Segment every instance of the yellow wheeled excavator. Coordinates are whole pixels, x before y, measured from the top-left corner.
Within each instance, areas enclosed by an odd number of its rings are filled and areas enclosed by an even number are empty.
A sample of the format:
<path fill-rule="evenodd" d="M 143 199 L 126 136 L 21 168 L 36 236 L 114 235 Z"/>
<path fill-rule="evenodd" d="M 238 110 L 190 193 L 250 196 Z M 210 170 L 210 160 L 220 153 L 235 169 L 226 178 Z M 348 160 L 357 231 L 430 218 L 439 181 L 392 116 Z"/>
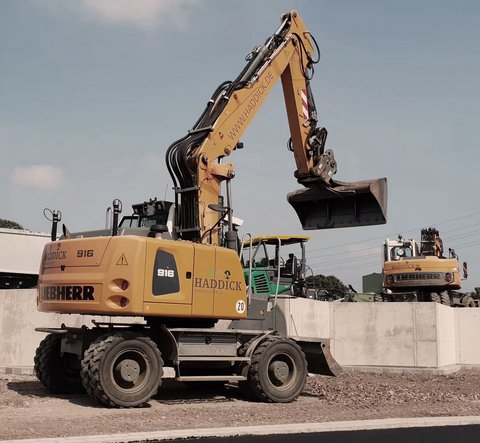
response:
<path fill-rule="evenodd" d="M 237 382 L 246 393 L 261 401 L 286 402 L 294 400 L 303 391 L 308 371 L 332 375 L 339 369 L 329 352 L 329 343 L 315 332 L 299 338 L 279 322 L 281 304 L 264 296 L 252 306 L 239 254 L 239 242 L 231 205 L 231 183 L 235 175 L 234 166 L 225 159 L 242 146 L 240 138 L 279 78 L 282 82 L 291 136 L 289 144 L 296 163 L 295 176 L 303 188 L 287 196 L 306 230 L 381 224 L 386 220 L 386 178 L 350 183 L 332 180 L 337 168 L 333 152 L 325 147 L 327 130 L 317 127 L 317 114 L 310 86 L 318 46 L 295 10 L 283 15 L 278 29 L 266 42 L 251 51 L 245 67 L 235 80 L 222 83 L 213 94 L 201 116 L 185 136 L 166 149 L 166 164 L 174 182 L 175 202 L 151 200 L 134 206 L 134 213 L 120 222 L 121 202 L 115 199 L 111 213 L 111 228 L 92 232 L 71 233 L 64 227 L 63 235 L 57 240 L 58 213 L 54 212 L 51 243 L 45 246 L 39 277 L 38 310 L 45 312 L 110 316 L 110 321 L 95 322 L 93 327 L 36 328 L 49 334 L 38 347 L 35 358 L 35 370 L 40 381 L 52 391 L 62 393 L 85 391 L 103 405 L 133 407 L 146 403 L 156 392 L 161 384 L 164 365 L 173 367 L 178 381 Z M 134 324 L 114 320 L 115 316 L 132 317 Z M 226 328 L 219 327 L 220 320 L 232 321 Z M 251 327 L 250 318 L 255 318 L 255 327 Z M 293 304 L 298 299 L 289 294 Z"/>
<path fill-rule="evenodd" d="M 383 287 L 381 292 L 375 295 L 375 300 L 392 302 L 405 301 L 435 302 L 454 307 L 479 307 L 479 301 L 476 294 L 461 292 L 462 280 L 467 278 L 467 262 L 461 264 L 457 255 L 453 249 L 448 248 L 448 257 L 444 257 L 444 247 L 439 231 L 435 228 L 426 228 L 421 230 L 421 240 L 420 245 L 413 239 L 406 239 L 399 235 L 397 240 L 386 240 L 383 245 Z"/>

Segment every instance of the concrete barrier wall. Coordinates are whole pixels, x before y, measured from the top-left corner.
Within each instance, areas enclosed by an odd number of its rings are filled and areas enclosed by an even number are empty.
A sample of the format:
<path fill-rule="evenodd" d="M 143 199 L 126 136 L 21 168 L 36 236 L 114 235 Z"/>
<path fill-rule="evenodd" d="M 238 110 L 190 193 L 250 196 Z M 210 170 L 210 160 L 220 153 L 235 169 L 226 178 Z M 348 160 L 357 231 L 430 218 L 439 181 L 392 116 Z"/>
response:
<path fill-rule="evenodd" d="M 457 364 L 464 365 L 480 365 L 480 308 L 456 309 L 454 313 L 455 315 L 455 323 L 456 333 L 455 337 L 456 343 L 456 358 Z"/>
<path fill-rule="evenodd" d="M 434 306 L 436 314 L 436 329 L 438 352 L 438 358 L 437 367 L 441 367 L 456 364 L 458 364 L 457 359 L 457 343 L 460 344 L 460 342 L 456 340 L 456 321 L 455 312 L 461 310 L 469 310 L 466 308 L 452 308 L 434 303 Z"/>
<path fill-rule="evenodd" d="M 468 355 L 456 349 L 463 349 L 465 338 L 458 338 L 456 321 L 463 322 L 463 316 L 455 316 L 456 311 L 466 311 L 467 309 L 454 309 L 434 303 L 333 303 L 329 305 L 333 311 L 331 336 L 333 354 L 340 364 L 351 366 L 378 366 L 432 368 L 438 368 L 457 364 L 479 364 L 478 359 L 473 358 L 473 352 Z M 480 332 L 480 322 L 471 321 L 466 328 L 472 334 Z M 462 363 L 456 360 L 459 354 L 466 356 Z M 462 324 L 462 330 L 466 326 Z"/>
<path fill-rule="evenodd" d="M 341 303 L 332 303 L 331 308 L 333 312 L 331 338 L 332 353 L 341 365 L 370 366 L 417 366 L 417 344 L 415 340 L 414 317 L 415 312 L 410 304 Z"/>
<path fill-rule="evenodd" d="M 316 335 L 331 339 L 332 354 L 342 366 L 353 366 L 411 368 L 440 368 L 454 365 L 471 366 L 480 364 L 480 308 L 451 308 L 433 303 L 332 303 L 301 300 L 306 304 L 285 302 L 284 310 L 287 329 L 293 336 L 306 337 Z M 35 327 L 58 327 L 63 323 L 70 326 L 90 325 L 92 318 L 102 321 L 110 321 L 111 317 L 98 317 L 41 313 L 36 310 L 36 290 L 9 290 L 0 292 L 0 371 L 31 372 L 35 350 L 46 334 L 34 332 Z M 141 318 L 117 318 L 117 321 L 141 321 Z"/>

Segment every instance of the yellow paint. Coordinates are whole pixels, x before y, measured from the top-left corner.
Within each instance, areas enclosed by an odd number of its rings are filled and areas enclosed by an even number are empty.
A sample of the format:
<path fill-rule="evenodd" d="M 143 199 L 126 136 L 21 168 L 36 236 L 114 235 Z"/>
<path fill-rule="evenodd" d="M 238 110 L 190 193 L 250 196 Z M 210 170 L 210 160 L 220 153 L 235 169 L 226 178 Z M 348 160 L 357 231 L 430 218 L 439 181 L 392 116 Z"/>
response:
<path fill-rule="evenodd" d="M 122 253 L 122 254 L 118 260 L 116 264 L 117 265 L 121 266 L 128 265 L 128 263 L 125 254 Z"/>

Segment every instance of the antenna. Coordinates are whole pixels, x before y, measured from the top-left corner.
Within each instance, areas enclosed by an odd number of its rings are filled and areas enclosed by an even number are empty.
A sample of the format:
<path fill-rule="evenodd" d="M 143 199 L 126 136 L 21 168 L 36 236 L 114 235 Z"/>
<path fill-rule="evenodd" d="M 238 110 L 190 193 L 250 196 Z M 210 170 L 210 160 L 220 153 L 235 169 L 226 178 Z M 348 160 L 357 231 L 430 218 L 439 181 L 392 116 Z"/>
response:
<path fill-rule="evenodd" d="M 168 188 L 168 184 L 167 182 L 165 189 L 164 201 L 166 201 L 166 199 Z"/>

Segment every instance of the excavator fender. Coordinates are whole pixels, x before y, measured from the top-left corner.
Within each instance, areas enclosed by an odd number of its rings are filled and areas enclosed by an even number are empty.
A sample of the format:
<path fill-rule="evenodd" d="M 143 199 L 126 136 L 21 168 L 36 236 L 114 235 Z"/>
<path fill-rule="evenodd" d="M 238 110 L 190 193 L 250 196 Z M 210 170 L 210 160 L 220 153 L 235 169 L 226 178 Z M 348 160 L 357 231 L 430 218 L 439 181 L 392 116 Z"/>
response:
<path fill-rule="evenodd" d="M 324 229 L 374 225 L 386 223 L 387 202 L 387 178 L 349 182 L 331 181 L 327 184 L 319 180 L 301 181 L 305 188 L 289 193 L 286 198 L 296 211 L 304 230 Z"/>

